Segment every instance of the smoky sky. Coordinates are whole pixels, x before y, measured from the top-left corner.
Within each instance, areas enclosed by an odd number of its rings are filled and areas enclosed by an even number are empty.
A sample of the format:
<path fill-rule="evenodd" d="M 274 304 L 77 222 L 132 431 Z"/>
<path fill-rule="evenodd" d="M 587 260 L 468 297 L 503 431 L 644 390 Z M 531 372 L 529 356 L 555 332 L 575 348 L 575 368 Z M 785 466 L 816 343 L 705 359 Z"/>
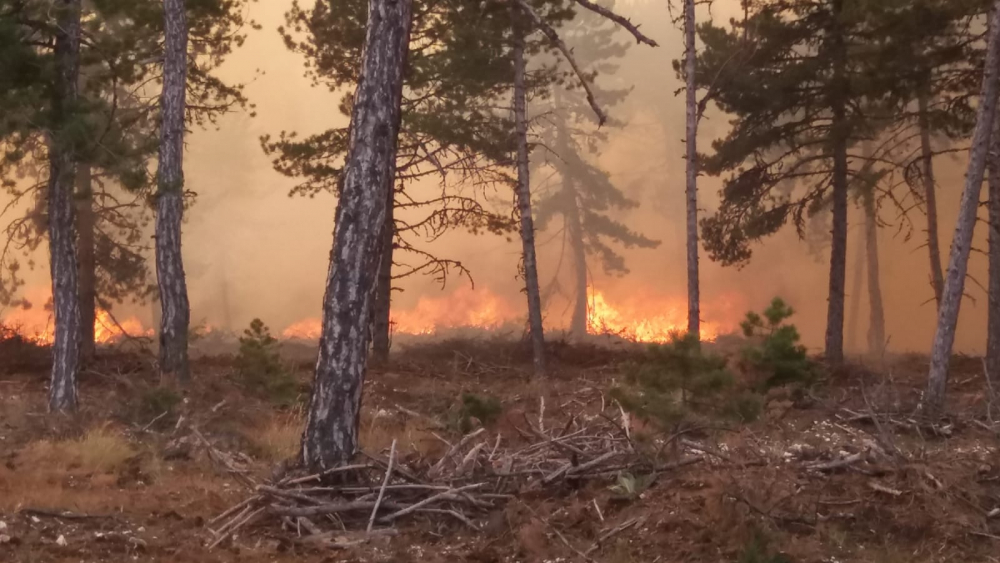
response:
<path fill-rule="evenodd" d="M 332 239 L 335 198 L 329 193 L 310 198 L 287 196 L 295 181 L 275 172 L 260 147 L 259 136 L 288 130 L 308 134 L 347 124 L 337 107 L 342 95 L 314 85 L 304 76 L 303 58 L 287 50 L 276 30 L 292 0 L 271 0 L 250 4 L 252 17 L 262 24 L 224 66 L 222 73 L 227 80 L 248 83 L 246 92 L 256 107 L 257 117 L 235 112 L 221 119 L 217 128 L 193 131 L 189 137 L 185 163 L 187 186 L 200 195 L 184 221 L 184 251 L 194 321 L 240 329 L 257 316 L 278 331 L 299 319 L 319 316 Z M 642 25 L 642 31 L 661 43 L 658 49 L 632 45 L 615 78 L 634 87 L 625 104 L 611 109 L 612 116 L 625 122 L 624 128 L 611 130 L 609 141 L 595 160 L 640 207 L 615 216 L 631 228 L 662 242 L 658 249 L 623 251 L 631 274 L 623 277 L 608 276 L 592 266 L 595 286 L 610 299 L 685 299 L 684 206 L 684 102 L 670 61 L 683 55 L 682 35 L 664 1 L 619 2 L 615 9 Z M 713 304 L 735 299 L 739 307 L 762 309 L 773 296 L 783 296 L 798 312 L 794 319 L 811 349 L 821 347 L 826 319 L 829 247 L 822 239 L 803 241 L 789 227 L 755 247 L 752 262 L 743 269 L 723 268 L 701 253 L 704 320 L 736 324 L 742 311 L 713 310 Z M 879 244 L 890 351 L 928 351 L 936 318 L 928 267 L 923 215 L 913 214 L 910 227 L 889 204 L 880 210 Z M 427 247 L 437 254 L 460 260 L 471 269 L 477 287 L 502 295 L 517 307 L 525 307 L 516 273 L 521 243 L 504 237 L 453 232 Z M 858 208 L 851 208 L 848 255 L 846 344 L 864 347 L 868 313 L 866 286 L 858 277 L 861 225 Z M 966 154 L 938 158 L 941 249 L 949 249 L 967 158 Z M 963 308 L 955 349 L 965 352 L 981 352 L 985 346 L 986 294 L 972 282 Z M 422 295 L 444 296 L 467 281 L 453 276 L 443 290 L 428 278 L 410 278 L 400 283 L 402 291 L 394 294 L 394 308 L 411 308 Z M 727 133 L 730 118 L 711 109 L 701 125 L 700 150 L 710 150 L 711 140 Z M 551 279 L 560 249 L 558 238 L 539 232 L 542 285 Z M 717 207 L 720 178 L 700 178 L 701 214 L 708 214 Z M 723 22 L 739 13 L 737 0 L 715 2 L 710 16 Z M 565 304 L 556 299 L 546 307 L 546 321 L 556 325 L 566 320 Z M 974 252 L 969 275 L 986 284 L 986 259 Z M 47 285 L 47 267 L 39 265 L 30 276 L 31 286 Z M 512 195 L 501 190 L 489 197 L 497 207 L 510 206 Z M 985 248 L 985 226 L 979 225 L 975 246 Z M 148 320 L 149 308 L 126 307 L 129 312 Z M 699 8 L 700 21 L 710 17 L 706 7 Z M 432 179 L 426 189 L 439 189 Z"/>

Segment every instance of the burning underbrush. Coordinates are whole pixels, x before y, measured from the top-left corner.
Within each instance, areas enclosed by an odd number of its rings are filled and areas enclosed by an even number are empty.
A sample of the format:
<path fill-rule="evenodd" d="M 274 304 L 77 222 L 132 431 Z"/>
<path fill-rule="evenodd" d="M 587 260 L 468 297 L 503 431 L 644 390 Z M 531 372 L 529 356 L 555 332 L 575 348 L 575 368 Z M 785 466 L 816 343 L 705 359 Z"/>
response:
<path fill-rule="evenodd" d="M 817 375 L 803 382 L 762 384 L 760 359 L 714 343 L 695 353 L 681 346 L 653 354 L 643 346 L 549 343 L 551 373 L 545 381 L 531 380 L 530 349 L 518 339 L 445 340 L 402 348 L 388 364 L 374 367 L 366 384 L 361 426 L 362 455 L 335 475 L 315 476 L 294 469 L 311 366 L 290 361 L 283 366 L 300 390 L 290 403 L 279 403 L 247 384 L 235 355 L 195 360 L 193 387 L 177 390 L 159 388 L 149 356 L 108 351 L 81 378 L 82 412 L 74 418 L 44 416 L 46 368 L 0 375 L 0 561 L 231 561 L 446 561 L 751 562 L 860 562 L 990 560 L 1000 531 L 1000 459 L 996 455 L 998 426 L 990 414 L 997 400 L 983 380 L 980 359 L 956 359 L 949 424 L 928 425 L 915 415 L 927 359 L 918 357 L 888 358 L 877 370 L 860 366 L 830 374 L 819 365 Z M 678 364 L 697 365 L 716 353 L 735 375 L 730 387 L 702 386 L 697 377 L 677 377 Z M 760 402 L 756 419 L 727 416 L 715 408 L 735 390 L 753 392 Z M 616 387 L 658 397 L 640 406 L 616 401 Z M 683 416 L 652 416 L 659 400 L 683 407 Z"/>

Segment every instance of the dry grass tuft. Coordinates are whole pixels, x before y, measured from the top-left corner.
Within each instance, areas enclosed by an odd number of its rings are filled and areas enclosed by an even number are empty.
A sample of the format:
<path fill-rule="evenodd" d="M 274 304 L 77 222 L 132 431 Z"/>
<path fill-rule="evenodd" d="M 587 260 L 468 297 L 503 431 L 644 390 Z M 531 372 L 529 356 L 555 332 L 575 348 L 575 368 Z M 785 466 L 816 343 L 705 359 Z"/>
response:
<path fill-rule="evenodd" d="M 272 462 L 281 462 L 295 457 L 298 453 L 305 419 L 301 409 L 296 409 L 291 412 L 279 414 L 268 419 L 266 423 L 254 433 L 248 437 L 263 458 Z"/>
<path fill-rule="evenodd" d="M 92 429 L 79 439 L 54 441 L 42 440 L 30 444 L 18 456 L 19 464 L 29 467 L 43 467 L 53 471 L 84 473 L 105 473 L 114 471 L 135 454 L 135 450 L 123 436 L 110 430 L 107 426 Z"/>

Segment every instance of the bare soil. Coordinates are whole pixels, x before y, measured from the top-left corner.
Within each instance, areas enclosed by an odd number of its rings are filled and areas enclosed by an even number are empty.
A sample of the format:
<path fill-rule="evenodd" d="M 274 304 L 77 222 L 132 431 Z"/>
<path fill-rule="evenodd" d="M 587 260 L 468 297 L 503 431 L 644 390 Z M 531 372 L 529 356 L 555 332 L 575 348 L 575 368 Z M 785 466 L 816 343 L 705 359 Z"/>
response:
<path fill-rule="evenodd" d="M 0 375 L 0 562 L 136 561 L 203 562 L 243 561 L 528 562 L 570 561 L 633 562 L 872 562 L 995 561 L 1000 534 L 1000 464 L 992 397 L 978 358 L 955 358 L 947 420 L 931 425 L 914 416 L 927 367 L 926 357 L 904 355 L 830 374 L 807 394 L 771 393 L 761 420 L 745 425 L 722 424 L 679 427 L 673 436 L 630 420 L 631 436 L 669 459 L 699 457 L 701 461 L 659 474 L 649 489 L 627 499 L 612 491 L 616 477 L 528 492 L 476 521 L 475 531 L 453 520 L 419 516 L 399 522 L 398 533 L 345 549 L 312 546 L 270 521 L 248 528 L 212 549 L 208 521 L 252 494 L 190 434 L 196 428 L 219 453 L 265 482 L 294 454 L 302 418 L 298 407 L 281 407 L 241 386 L 230 357 L 201 358 L 194 364 L 194 385 L 176 392 L 183 400 L 169 408 L 170 394 L 159 391 L 148 356 L 107 350 L 81 380 L 82 412 L 72 417 L 45 414 L 46 369 L 37 362 L 21 362 L 18 369 Z M 485 340 L 420 345 L 401 352 L 389 365 L 373 367 L 365 388 L 362 442 L 365 450 L 385 455 L 394 438 L 408 463 L 437 460 L 460 435 L 452 419 L 462 392 L 499 398 L 504 412 L 485 429 L 514 448 L 520 441 L 525 418 L 535 419 L 544 396 L 547 424 L 558 425 L 573 417 L 617 413 L 607 394 L 634 349 L 551 344 L 553 372 L 545 382 L 531 382 L 529 352 L 522 344 Z M 294 369 L 306 394 L 311 361 L 304 361 Z M 636 517 L 642 522 L 598 543 L 603 534 Z"/>

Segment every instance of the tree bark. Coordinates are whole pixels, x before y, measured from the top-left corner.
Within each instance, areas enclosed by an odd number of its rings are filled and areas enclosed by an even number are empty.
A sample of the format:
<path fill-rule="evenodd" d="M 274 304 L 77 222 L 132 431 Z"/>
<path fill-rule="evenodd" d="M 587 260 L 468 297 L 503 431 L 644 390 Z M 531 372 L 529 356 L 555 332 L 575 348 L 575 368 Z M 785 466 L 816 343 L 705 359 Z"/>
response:
<path fill-rule="evenodd" d="M 95 332 L 96 306 L 96 282 L 95 237 L 96 216 L 93 206 L 93 182 L 91 165 L 81 162 L 77 164 L 76 177 L 76 215 L 80 325 L 80 356 L 82 364 L 91 361 L 96 351 Z"/>
<path fill-rule="evenodd" d="M 700 301 L 698 239 L 698 201 L 697 194 L 698 156 L 697 152 L 698 108 L 696 83 L 695 0 L 685 0 L 685 43 L 686 53 L 685 64 L 686 86 L 686 214 L 688 313 L 688 333 L 700 337 Z"/>
<path fill-rule="evenodd" d="M 877 211 L 875 203 L 875 196 L 874 192 L 868 192 L 864 196 L 866 254 L 867 280 L 869 300 L 870 318 L 868 330 L 868 348 L 869 354 L 875 357 L 881 357 L 884 352 L 886 342 L 884 308 L 880 280 L 880 268 L 879 264 Z"/>
<path fill-rule="evenodd" d="M 395 232 L 394 213 L 394 190 L 390 189 L 386 202 L 386 218 L 384 222 L 381 235 L 382 255 L 378 275 L 378 280 L 374 302 L 373 321 L 373 340 L 372 347 L 373 359 L 380 362 L 386 362 L 389 357 L 391 342 L 391 315 L 392 269 Z"/>
<path fill-rule="evenodd" d="M 834 24 L 833 35 L 834 65 L 831 89 L 831 103 L 833 112 L 832 131 L 833 172 L 832 177 L 833 200 L 831 257 L 829 281 L 828 314 L 825 338 L 825 355 L 828 362 L 835 366 L 843 363 L 843 334 L 844 322 L 848 219 L 848 160 L 847 153 L 849 134 L 846 112 L 846 78 L 845 74 L 846 50 L 839 22 Z M 843 8 L 842 0 L 833 0 L 834 19 L 839 18 Z"/>
<path fill-rule="evenodd" d="M 57 0 L 53 6 L 57 19 L 55 47 L 55 58 L 57 69 L 53 91 L 52 106 L 53 130 L 49 145 L 49 176 L 47 190 L 48 199 L 50 262 L 55 329 L 49 399 L 49 410 L 53 412 L 72 411 L 78 407 L 77 377 L 79 366 L 80 321 L 77 261 L 74 234 L 74 203 L 73 199 L 75 167 L 74 143 L 69 130 L 73 107 L 78 99 L 81 31 L 81 11 L 80 0 Z"/>
<path fill-rule="evenodd" d="M 995 116 L 989 154 L 988 171 L 988 206 L 989 222 L 988 245 L 988 307 L 986 361 L 988 375 L 994 383 L 1000 381 L 1000 116 Z"/>
<path fill-rule="evenodd" d="M 583 228 L 575 186 L 572 178 L 564 177 L 563 196 L 566 200 L 565 206 L 565 217 L 571 249 L 573 254 L 575 299 L 571 321 L 570 333 L 572 337 L 580 341 L 587 337 L 589 325 L 588 272 Z"/>
<path fill-rule="evenodd" d="M 938 415 L 944 407 L 949 365 L 962 298 L 982 185 L 997 106 L 998 82 L 1000 78 L 1000 25 L 996 24 L 1000 8 L 1000 0 L 996 0 L 993 6 L 982 86 L 975 129 L 970 150 L 969 164 L 949 259 L 932 351 L 930 368 L 924 406 L 927 414 Z"/>
<path fill-rule="evenodd" d="M 528 306 L 528 314 L 533 353 L 534 374 L 539 377 L 545 374 L 544 339 L 540 295 L 531 202 L 529 171 L 529 151 L 527 137 L 526 97 L 524 43 L 524 31 L 519 22 L 520 15 L 512 7 L 513 47 L 512 51 L 514 70 L 514 110 L 517 151 L 517 186 L 516 191 L 520 220 L 520 232 L 523 249 L 523 260 Z"/>
<path fill-rule="evenodd" d="M 160 334 L 159 365 L 161 381 L 188 382 L 190 377 L 188 362 L 188 335 L 190 312 L 181 247 L 184 183 L 183 164 L 188 32 L 184 0 L 164 0 L 165 24 L 165 51 L 161 105 L 162 117 L 156 207 L 155 243 L 157 274 L 162 313 Z"/>
<path fill-rule="evenodd" d="M 372 301 L 376 290 L 383 249 L 383 227 L 387 213 L 386 204 L 394 184 L 397 137 L 400 124 L 403 71 L 408 50 L 411 22 L 412 0 L 369 0 L 368 20 L 359 80 L 354 96 L 348 150 L 343 175 L 343 185 L 337 207 L 332 251 L 323 304 L 323 325 L 312 395 L 302 442 L 302 462 L 311 470 L 324 470 L 349 460 L 357 450 L 362 389 L 367 367 Z"/>
<path fill-rule="evenodd" d="M 936 183 L 933 164 L 933 150 L 931 144 L 927 93 L 922 93 L 918 99 L 919 123 L 921 138 L 921 153 L 923 172 L 924 193 L 927 219 L 927 245 L 929 253 L 932 284 L 935 296 L 936 304 L 940 307 L 941 299 L 944 283 L 940 249 L 936 197 Z"/>

